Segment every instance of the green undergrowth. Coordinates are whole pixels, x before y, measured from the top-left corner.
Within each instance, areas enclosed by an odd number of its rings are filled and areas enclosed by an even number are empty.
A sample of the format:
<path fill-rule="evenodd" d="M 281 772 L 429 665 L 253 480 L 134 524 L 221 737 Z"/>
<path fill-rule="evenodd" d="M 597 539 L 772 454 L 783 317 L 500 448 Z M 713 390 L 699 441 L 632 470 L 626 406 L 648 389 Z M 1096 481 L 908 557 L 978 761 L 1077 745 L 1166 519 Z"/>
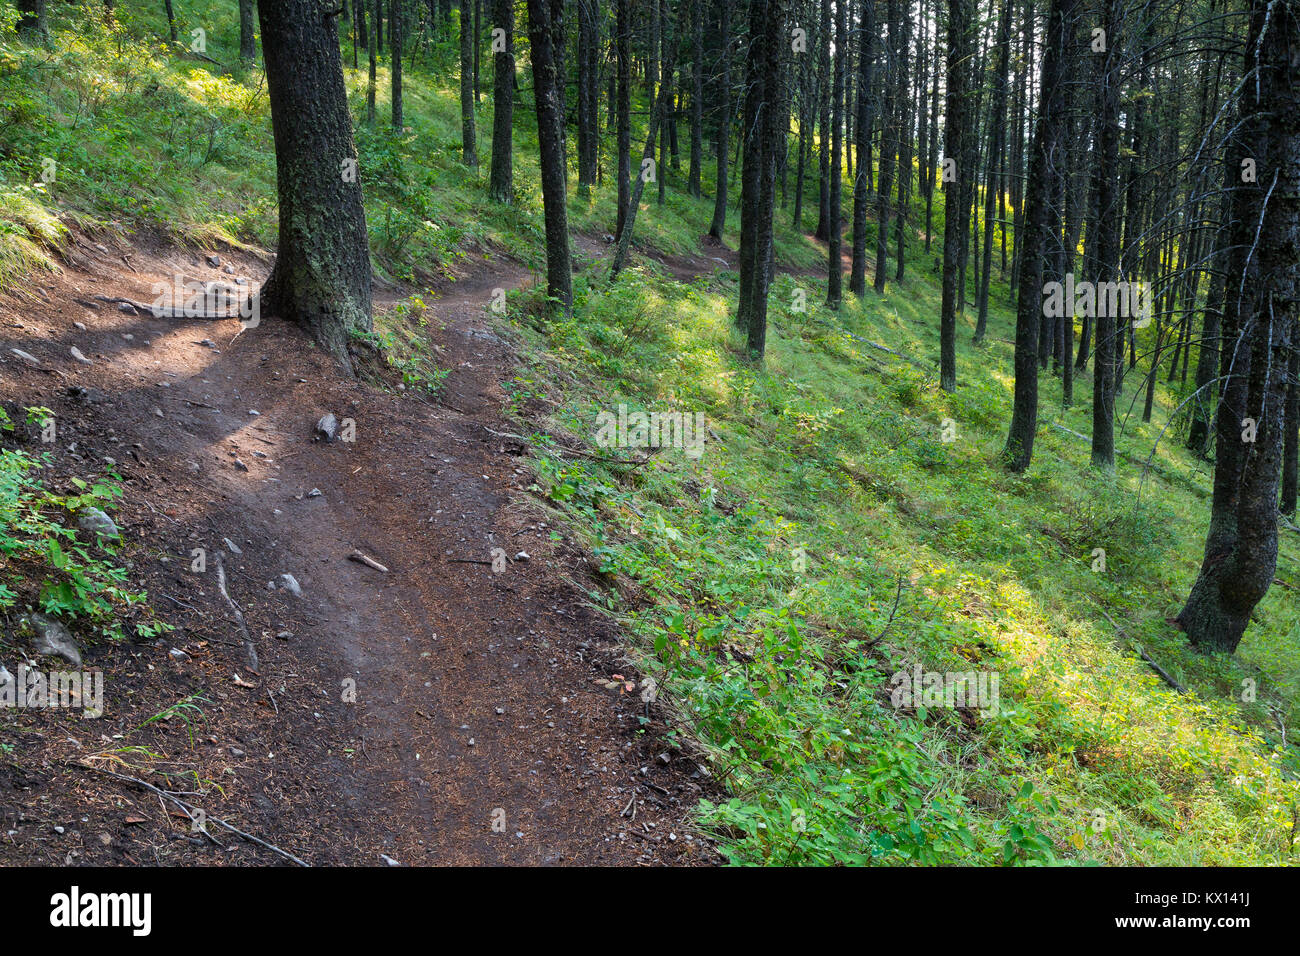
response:
<path fill-rule="evenodd" d="M 642 257 L 611 287 L 596 263 L 576 276 L 574 316 L 544 321 L 537 292 L 513 294 L 509 312 L 531 352 L 506 394 L 520 418 L 546 399 L 556 408 L 536 430 L 537 488 L 586 542 L 602 569 L 590 600 L 625 625 L 638 666 L 656 681 L 679 747 L 706 756 L 718 788 L 699 815 L 736 863 L 1289 864 L 1296 832 L 1296 763 L 1284 739 L 1300 698 L 1300 608 L 1294 600 L 1300 536 L 1284 531 L 1278 579 L 1234 658 L 1197 655 L 1168 623 L 1196 575 L 1208 514 L 1210 467 L 1181 450 L 1179 426 L 1163 431 L 1179 396 L 1160 383 L 1153 423 L 1141 423 L 1138 375 L 1129 376 L 1120 399 L 1119 474 L 1099 477 L 1087 465 L 1091 381 L 1081 375 L 1073 408 L 1063 409 L 1057 379 L 1043 375 L 1042 423 L 1032 469 L 1017 478 L 998 467 L 1010 405 L 1012 328 L 1005 283 L 995 274 L 988 344 L 971 346 L 972 313 L 960 317 L 957 393 L 937 389 L 938 303 L 934 257 L 913 240 L 906 282 L 826 311 L 824 284 L 796 275 L 822 268 L 823 249 L 794 230 L 784 204 L 777 216 L 778 262 L 787 269 L 772 289 L 768 354 L 761 368 L 746 360 L 731 324 L 737 277 L 726 271 L 683 285 Z M 202 1 L 179 5 L 181 37 L 202 25 L 213 64 L 166 45 L 161 3 L 118 2 L 116 21 L 98 33 L 76 28 L 96 13 L 52 4 L 49 48 L 25 46 L 0 26 L 0 284 L 54 263 L 67 229 L 149 229 L 179 243 L 273 246 L 276 226 L 275 172 L 264 77 L 238 64 L 236 5 Z M 375 271 L 420 289 L 502 250 L 534 269 L 544 261 L 540 181 L 527 73 L 515 116 L 515 203 L 501 206 L 486 198 L 492 97 L 477 106 L 481 167 L 462 164 L 456 51 L 450 42 L 416 38 L 406 64 L 404 129 L 389 127 L 387 63 L 379 69 L 377 124 L 365 125 L 366 60 L 344 52 Z M 706 154 L 704 199 L 684 195 L 684 172 L 670 165 L 666 205 L 648 188 L 636 226 L 638 248 L 716 266 L 699 242 L 712 214 L 712 164 Z M 708 430 L 698 459 L 680 449 L 600 448 L 596 420 L 622 404 L 629 409 L 703 413 Z M 412 389 L 435 390 L 443 373 L 427 336 L 424 294 L 380 311 L 371 340 Z M 4 458 L 5 529 L 20 553 L 40 560 L 27 579 L 64 581 L 42 540 L 68 541 L 45 523 L 27 538 L 23 523 L 58 511 L 35 481 L 32 459 Z M 998 675 L 997 708 L 893 707 L 893 675 L 913 669 Z M 570 227 L 598 243 L 615 219 L 609 153 L 601 153 L 605 179 L 587 196 L 570 180 Z M 104 596 L 121 580 L 73 547 L 71 559 Z M 1145 651 L 1189 690 L 1170 689 L 1142 660 Z M 734 249 L 739 219 L 733 204 L 724 241 Z M 934 232 L 943 230 L 942 194 L 936 194 Z M 637 103 L 635 144 L 647 104 Z"/>
<path fill-rule="evenodd" d="M 57 493 L 49 489 L 41 473 L 46 462 L 44 456 L 36 456 L 20 448 L 0 447 L 0 612 L 30 608 L 77 622 L 100 638 L 122 640 L 129 622 L 133 637 L 148 638 L 167 628 L 146 611 L 146 595 L 129 587 L 127 571 L 119 564 L 117 538 L 76 529 L 76 518 L 91 508 L 106 513 L 122 495 L 120 481 L 114 474 L 94 481 L 72 478 L 70 493 Z M 7 411 L 0 407 L 0 438 L 7 447 L 24 434 L 38 438 L 55 427 L 48 409 L 30 407 L 16 424 Z"/>
<path fill-rule="evenodd" d="M 1295 835 L 1296 766 L 1279 728 L 1295 718 L 1298 621 L 1293 595 L 1274 587 L 1236 658 L 1201 656 L 1167 622 L 1195 577 L 1208 513 L 1208 466 L 1183 452 L 1173 430 L 1155 445 L 1174 400 L 1161 388 L 1154 425 L 1127 420 L 1117 446 L 1139 461 L 1155 452 L 1149 473 L 1123 459 L 1116 477 L 1099 476 L 1088 467 L 1089 447 L 1054 424 L 1087 434 L 1088 402 L 1061 411 L 1059 383 L 1045 374 L 1042 424 L 1033 468 L 1020 478 L 998 467 L 1011 391 L 1011 317 L 997 307 L 985 348 L 959 341 L 959 391 L 949 396 L 936 387 L 938 288 L 914 269 L 905 283 L 827 311 L 823 283 L 781 276 L 772 291 L 767 359 L 761 369 L 746 360 L 731 322 L 737 288 L 731 273 L 680 285 L 652 268 L 630 271 L 616 285 L 582 282 L 573 320 L 539 325 L 526 298 L 515 299 L 516 318 L 535 351 L 515 387 L 548 392 L 558 407 L 537 450 L 538 489 L 576 526 L 599 561 L 604 584 L 591 597 L 632 634 L 636 661 L 658 684 L 686 747 L 703 749 L 727 796 L 701 804 L 701 819 L 738 863 L 1242 864 L 1290 862 Z M 601 448 L 598 426 L 626 409 L 704 413 L 709 431 L 698 459 L 681 449 Z M 993 672 L 1000 678 L 995 709 L 893 708 L 891 677 L 919 666 L 926 672 Z M 1300 538 L 1286 534 L 1278 578 L 1295 584 Z M 1139 657 L 1143 649 L 1188 687 L 1185 697 L 1168 687 Z"/>

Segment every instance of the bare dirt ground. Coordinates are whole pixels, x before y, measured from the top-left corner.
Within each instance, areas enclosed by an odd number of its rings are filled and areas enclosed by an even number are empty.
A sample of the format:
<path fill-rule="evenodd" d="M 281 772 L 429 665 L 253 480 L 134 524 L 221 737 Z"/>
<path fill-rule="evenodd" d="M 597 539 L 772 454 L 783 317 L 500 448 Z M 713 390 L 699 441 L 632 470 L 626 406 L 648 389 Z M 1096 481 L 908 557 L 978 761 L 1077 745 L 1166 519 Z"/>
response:
<path fill-rule="evenodd" d="M 157 641 L 82 643 L 87 667 L 105 674 L 105 716 L 91 721 L 69 712 L 0 710 L 0 864 L 278 864 L 288 858 L 209 822 L 209 839 L 180 810 L 139 785 L 95 772 L 92 767 L 146 780 L 309 864 L 711 864 L 718 854 L 688 823 L 690 810 L 714 789 L 706 771 L 665 742 L 662 719 L 637 696 L 605 689 L 611 674 L 637 679 L 624 665 L 618 630 L 588 606 L 582 587 L 598 587 L 586 555 L 547 519 L 527 490 L 532 478 L 501 412 L 516 356 L 487 320 L 491 288 L 528 281 L 525 270 L 501 261 L 450 285 L 430 304 L 432 339 L 450 373 L 435 402 L 344 377 L 295 327 L 270 316 L 246 331 L 235 321 L 176 320 L 126 313 L 95 295 L 153 302 L 152 283 L 172 278 L 261 281 L 269 264 L 262 258 L 222 250 L 218 267 L 204 253 L 135 244 L 115 250 L 84 236 L 70 249 L 67 269 L 0 296 L 0 397 L 12 412 L 37 404 L 53 409 L 59 436 L 52 446 L 25 438 L 28 452 L 52 456 L 43 478 L 53 490 L 115 470 L 124 480 L 125 500 L 116 512 L 132 580 L 176 631 Z M 256 671 L 216 582 L 215 553 L 224 551 L 229 593 L 245 613 L 258 660 Z M 355 442 L 315 442 L 312 427 L 327 412 L 355 421 Z M 14 635 L 16 607 L 0 640 L 0 661 L 12 670 L 31 652 Z M 193 694 L 202 716 L 145 722 Z M 284 573 L 300 582 L 302 597 L 269 585 Z M 487 565 L 496 546 L 513 558 L 500 574 Z M 356 548 L 388 568 L 385 573 L 347 558 Z M 190 571 L 195 548 L 206 550 L 207 570 Z"/>

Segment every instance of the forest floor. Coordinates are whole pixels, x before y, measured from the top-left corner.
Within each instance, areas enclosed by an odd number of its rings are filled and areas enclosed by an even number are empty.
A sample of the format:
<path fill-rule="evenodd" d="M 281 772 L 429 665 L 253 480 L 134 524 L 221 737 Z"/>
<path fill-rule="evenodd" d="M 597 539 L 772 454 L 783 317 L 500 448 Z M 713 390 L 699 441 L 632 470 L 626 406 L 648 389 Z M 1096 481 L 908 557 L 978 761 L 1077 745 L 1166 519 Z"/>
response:
<path fill-rule="evenodd" d="M 0 397 L 51 408 L 59 429 L 43 479 L 54 490 L 113 471 L 123 479 L 121 562 L 174 632 L 146 642 L 86 646 L 85 667 L 105 672 L 105 715 L 76 725 L 57 713 L 17 711 L 11 728 L 22 743 L 0 762 L 0 855 L 12 864 L 270 864 L 288 858 L 209 822 L 210 839 L 195 831 L 183 811 L 142 786 L 98 771 L 161 782 L 206 812 L 310 864 L 706 864 L 720 858 L 687 819 L 700 798 L 717 790 L 702 765 L 665 743 L 656 707 L 643 703 L 612 623 L 592 608 L 573 580 L 594 577 L 586 556 L 530 499 L 525 449 L 501 414 L 516 357 L 484 311 L 495 289 L 531 282 L 526 269 L 498 259 L 472 267 L 430 304 L 429 336 L 447 376 L 434 399 L 401 389 L 387 368 L 349 380 L 290 324 L 271 317 L 244 331 L 237 320 L 177 320 L 127 313 L 95 296 L 153 302 L 155 281 L 263 278 L 269 263 L 257 255 L 222 252 L 218 266 L 205 254 L 141 241 L 116 249 L 78 236 L 62 274 L 42 276 L 23 298 L 0 300 Z M 223 552 L 230 596 L 244 613 L 259 665 L 254 669 L 233 615 L 217 586 L 215 560 Z M 319 442 L 313 426 L 327 412 L 355 421 L 355 441 Z M 272 585 L 285 573 L 297 579 L 303 596 Z M 384 572 L 348 558 L 355 549 L 388 568 Z M 501 574 L 489 565 L 497 546 L 510 557 Z M 190 570 L 195 548 L 205 550 L 205 572 Z M 705 262 L 668 263 L 683 275 Z M 12 668 L 17 648 L 0 646 Z"/>

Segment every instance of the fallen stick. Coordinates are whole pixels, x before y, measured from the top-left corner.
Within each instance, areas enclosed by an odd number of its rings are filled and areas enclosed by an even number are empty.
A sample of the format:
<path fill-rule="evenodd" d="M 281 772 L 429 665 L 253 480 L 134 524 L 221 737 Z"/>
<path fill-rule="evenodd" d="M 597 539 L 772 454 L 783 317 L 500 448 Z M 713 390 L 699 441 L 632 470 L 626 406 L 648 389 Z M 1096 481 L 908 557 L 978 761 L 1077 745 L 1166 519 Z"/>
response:
<path fill-rule="evenodd" d="M 388 568 L 369 557 L 359 550 L 354 549 L 348 557 L 351 560 L 358 562 L 383 573 L 388 573 Z"/>
<path fill-rule="evenodd" d="M 207 320 L 239 319 L 243 317 L 239 311 L 232 313 L 221 313 L 197 312 L 185 308 L 163 307 L 143 303 L 127 298 L 96 295 L 95 299 L 112 304 L 127 304 L 134 308 L 137 313 L 151 315 L 156 318 Z"/>
<path fill-rule="evenodd" d="M 1188 694 L 1187 689 L 1154 660 L 1136 640 L 1126 633 L 1100 605 L 1095 605 L 1099 611 L 1107 620 L 1121 637 L 1133 642 L 1137 648 L 1139 655 L 1167 684 L 1183 694 Z"/>
<path fill-rule="evenodd" d="M 260 669 L 257 655 L 243 612 L 228 592 L 224 564 L 224 552 L 218 551 L 216 555 L 217 582 L 219 591 L 232 611 L 242 634 L 250 668 L 255 673 L 260 673 Z"/>
<path fill-rule="evenodd" d="M 229 831 L 249 841 L 264 847 L 281 856 L 303 867 L 310 867 L 309 863 L 290 853 L 264 840 L 237 828 L 225 821 L 181 800 L 173 794 L 155 786 L 139 778 L 92 766 L 84 763 L 72 762 L 68 766 L 74 766 L 140 786 L 179 806 L 193 822 L 195 812 L 202 812 L 205 820 L 216 822 Z M 220 844 L 200 825 L 199 830 L 214 843 Z"/>

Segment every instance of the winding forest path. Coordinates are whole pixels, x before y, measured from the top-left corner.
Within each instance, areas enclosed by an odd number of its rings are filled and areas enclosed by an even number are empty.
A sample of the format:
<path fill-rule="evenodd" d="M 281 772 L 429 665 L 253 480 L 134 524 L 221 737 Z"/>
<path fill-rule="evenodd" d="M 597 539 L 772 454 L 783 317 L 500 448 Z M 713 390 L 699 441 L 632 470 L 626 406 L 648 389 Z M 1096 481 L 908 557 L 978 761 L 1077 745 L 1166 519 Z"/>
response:
<path fill-rule="evenodd" d="M 161 246 L 118 250 L 78 239 L 68 269 L 0 302 L 0 398 L 53 409 L 59 434 L 46 477 L 52 488 L 100 474 L 110 458 L 127 491 L 118 513 L 133 577 L 177 631 L 158 641 L 86 648 L 87 665 L 105 671 L 105 717 L 71 724 L 66 715 L 21 714 L 15 756 L 0 766 L 3 862 L 215 864 L 281 862 L 271 851 L 210 826 L 225 849 L 199 837 L 145 789 L 84 770 L 83 763 L 133 776 L 170 775 L 205 810 L 313 864 L 623 864 L 715 862 L 716 853 L 685 821 L 708 784 L 707 773 L 657 735 L 663 724 L 635 695 L 612 695 L 598 679 L 626 671 L 614 626 L 588 608 L 580 584 L 595 582 L 583 551 L 552 527 L 525 490 L 532 478 L 501 414 L 516 355 L 485 321 L 493 289 L 531 281 L 526 270 L 500 260 L 478 266 L 429 304 L 431 340 L 449 374 L 435 404 L 345 378 L 295 327 L 273 318 L 242 332 L 237 321 L 179 321 L 126 313 L 94 296 L 153 301 L 152 284 L 178 275 L 197 280 L 262 279 L 267 264 L 254 256 L 223 254 L 223 262 Z M 260 665 L 254 672 L 213 573 L 216 551 L 224 551 L 230 594 L 246 615 Z M 312 426 L 327 412 L 355 421 L 355 442 L 316 442 Z M 142 722 L 191 694 L 200 694 L 201 719 Z M 514 559 L 498 574 L 487 564 L 496 546 Z M 356 548 L 388 568 L 386 573 L 348 558 Z M 189 570 L 194 548 L 206 549 L 207 571 Z M 269 585 L 291 574 L 302 592 Z M 146 746 L 155 757 L 110 750 Z"/>

